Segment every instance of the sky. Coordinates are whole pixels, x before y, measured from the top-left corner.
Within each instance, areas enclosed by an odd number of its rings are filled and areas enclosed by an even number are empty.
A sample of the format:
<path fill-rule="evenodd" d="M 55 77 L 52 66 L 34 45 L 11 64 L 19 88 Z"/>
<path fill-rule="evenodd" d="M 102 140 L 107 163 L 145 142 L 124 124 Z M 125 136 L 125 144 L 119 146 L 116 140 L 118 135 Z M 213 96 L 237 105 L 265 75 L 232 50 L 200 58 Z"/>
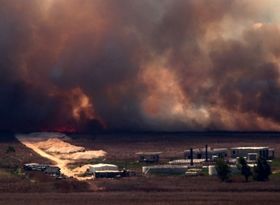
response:
<path fill-rule="evenodd" d="M 253 131 L 263 130 L 268 131 L 280 131 L 280 0 L 274 0 L 149 0 L 27 0 L 0 0 L 0 130 L 80 131 L 106 129 L 112 130 L 157 131 L 187 131 L 220 130 Z"/>

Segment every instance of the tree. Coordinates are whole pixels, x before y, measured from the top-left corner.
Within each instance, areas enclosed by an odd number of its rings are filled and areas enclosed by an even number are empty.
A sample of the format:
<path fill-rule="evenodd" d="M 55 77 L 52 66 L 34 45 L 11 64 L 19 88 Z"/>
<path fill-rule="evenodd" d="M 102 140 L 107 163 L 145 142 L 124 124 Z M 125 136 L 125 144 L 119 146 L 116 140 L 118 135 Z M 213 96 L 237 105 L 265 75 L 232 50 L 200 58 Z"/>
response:
<path fill-rule="evenodd" d="M 218 176 L 221 181 L 227 181 L 229 179 L 231 171 L 230 172 L 230 168 L 226 162 L 222 159 L 217 159 L 215 166 L 217 173 Z"/>
<path fill-rule="evenodd" d="M 245 178 L 245 179 L 247 183 L 249 178 L 252 174 L 251 169 L 248 165 L 246 160 L 242 157 L 240 157 L 238 162 L 239 162 L 241 173 Z"/>
<path fill-rule="evenodd" d="M 271 168 L 266 159 L 262 158 L 263 157 L 259 157 L 257 161 L 257 166 L 254 167 L 254 179 L 258 181 L 265 181 L 269 179 L 269 175 L 271 174 Z"/>

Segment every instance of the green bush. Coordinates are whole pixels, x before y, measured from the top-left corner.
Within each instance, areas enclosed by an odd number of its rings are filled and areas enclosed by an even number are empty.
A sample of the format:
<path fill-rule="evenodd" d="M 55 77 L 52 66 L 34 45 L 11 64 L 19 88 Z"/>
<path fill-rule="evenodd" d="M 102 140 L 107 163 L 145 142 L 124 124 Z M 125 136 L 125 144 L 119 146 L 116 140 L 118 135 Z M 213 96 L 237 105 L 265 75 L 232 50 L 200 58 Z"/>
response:
<path fill-rule="evenodd" d="M 249 167 L 246 160 L 242 157 L 240 157 L 238 161 L 239 165 L 239 169 L 241 170 L 241 174 L 245 177 L 246 182 L 248 182 L 250 176 L 252 176 L 251 168 Z"/>
<path fill-rule="evenodd" d="M 217 159 L 215 166 L 217 173 L 218 178 L 222 181 L 228 181 L 230 176 L 231 170 L 230 172 L 230 168 L 226 162 L 222 159 Z"/>
<path fill-rule="evenodd" d="M 269 175 L 271 175 L 272 171 L 271 173 L 271 168 L 267 161 L 267 160 L 264 159 L 260 157 L 261 158 L 258 158 L 257 162 L 257 166 L 254 167 L 254 179 L 258 181 L 267 181 L 269 179 Z"/>

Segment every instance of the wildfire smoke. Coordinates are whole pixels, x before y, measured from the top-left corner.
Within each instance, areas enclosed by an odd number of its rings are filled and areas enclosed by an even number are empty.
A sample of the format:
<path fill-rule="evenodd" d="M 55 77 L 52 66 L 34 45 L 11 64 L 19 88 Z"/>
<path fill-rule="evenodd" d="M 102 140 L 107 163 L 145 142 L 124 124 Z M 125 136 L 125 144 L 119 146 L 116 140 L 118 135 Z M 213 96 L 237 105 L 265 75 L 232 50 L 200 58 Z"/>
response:
<path fill-rule="evenodd" d="M 279 75 L 280 67 L 280 3 L 276 0 L 263 1 L 259 0 L 215 0 L 210 2 L 206 0 L 125 0 L 121 2 L 113 0 L 0 0 L 0 124 L 0 129 L 22 130 L 27 129 L 66 131 L 73 131 L 104 128 L 113 129 L 154 130 L 198 130 L 209 129 L 232 130 L 280 130 L 280 80 Z"/>

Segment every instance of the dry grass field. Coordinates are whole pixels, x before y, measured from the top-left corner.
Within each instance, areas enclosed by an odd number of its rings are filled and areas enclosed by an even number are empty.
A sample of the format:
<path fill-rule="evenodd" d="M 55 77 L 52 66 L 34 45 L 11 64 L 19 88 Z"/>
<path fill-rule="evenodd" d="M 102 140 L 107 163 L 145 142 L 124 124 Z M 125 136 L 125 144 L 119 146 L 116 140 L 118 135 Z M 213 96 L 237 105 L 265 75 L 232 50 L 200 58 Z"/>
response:
<path fill-rule="evenodd" d="M 198 133 L 180 133 L 176 134 L 109 134 L 105 135 L 81 136 L 73 135 L 73 143 L 79 145 L 85 146 L 92 149 L 102 149 L 108 152 L 107 160 L 125 160 L 136 159 L 135 153 L 142 151 L 159 151 L 163 152 L 161 156 L 162 160 L 167 160 L 175 158 L 183 158 L 183 151 L 190 148 L 203 147 L 207 144 L 211 147 L 219 148 L 222 147 L 245 146 L 267 146 L 275 148 L 276 155 L 280 153 L 280 133 L 212 133 L 208 134 Z"/>
<path fill-rule="evenodd" d="M 1 154 L 0 167 L 0 204 L 53 204 L 99 204 L 146 205 L 189 204 L 193 205 L 200 204 L 234 205 L 233 204 L 243 205 L 255 204 L 260 205 L 275 204 L 280 204 L 280 175 L 272 175 L 269 182 L 257 182 L 251 181 L 246 184 L 241 176 L 234 176 L 231 183 L 222 183 L 215 177 L 204 176 L 198 177 L 170 176 L 142 176 L 139 174 L 141 166 L 134 162 L 137 160 L 135 153 L 139 151 L 163 151 L 162 160 L 165 161 L 176 158 L 182 158 L 184 149 L 191 147 L 201 147 L 207 144 L 212 147 L 251 146 L 267 146 L 274 147 L 277 154 L 280 153 L 280 137 L 268 134 L 244 136 L 213 136 L 209 137 L 201 135 L 186 135 L 182 134 L 176 135 L 151 135 L 120 134 L 116 135 L 73 136 L 73 144 L 83 146 L 94 149 L 103 149 L 109 153 L 104 162 L 110 162 L 138 170 L 138 176 L 134 177 L 119 179 L 99 179 L 92 181 L 84 182 L 80 182 L 70 179 L 57 180 L 51 177 L 48 177 L 41 173 L 34 172 L 24 173 L 20 169 L 23 163 L 32 161 L 46 163 L 50 163 L 29 150 L 15 140 L 1 140 L 0 145 Z M 7 146 L 14 146 L 16 153 L 6 153 Z M 278 169 L 280 163 L 276 162 L 274 169 Z"/>
<path fill-rule="evenodd" d="M 121 192 L 97 193 L 76 193 L 60 194 L 62 193 L 24 194 L 20 193 L 16 194 L 0 194 L 0 204 L 19 205 L 19 204 L 28 205 L 44 205 L 53 204 L 67 205 L 71 204 L 88 205 L 98 204 L 99 205 L 236 205 L 234 204 L 243 205 L 264 205 L 268 204 L 279 205 L 280 193 L 263 192 L 259 193 L 253 192 L 237 193 L 227 192 L 214 193 L 204 192 L 194 192 L 190 193 L 186 192 L 137 192 L 136 191 L 125 193 Z"/>

